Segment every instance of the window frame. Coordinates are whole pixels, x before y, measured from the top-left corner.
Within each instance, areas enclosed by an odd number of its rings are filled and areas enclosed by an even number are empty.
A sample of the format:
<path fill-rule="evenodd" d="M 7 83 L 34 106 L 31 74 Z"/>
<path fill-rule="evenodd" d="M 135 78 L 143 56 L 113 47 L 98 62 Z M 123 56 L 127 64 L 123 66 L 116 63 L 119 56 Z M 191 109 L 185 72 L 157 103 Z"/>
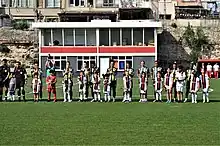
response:
<path fill-rule="evenodd" d="M 68 56 L 53 56 L 54 64 L 56 63 L 54 62 L 59 62 L 60 64 L 59 69 L 55 68 L 55 71 L 63 71 L 62 68 L 62 63 L 60 62 L 65 61 L 67 62 L 68 60 Z M 55 57 L 59 57 L 59 59 L 55 59 Z M 65 59 L 62 59 L 62 57 L 65 57 Z"/>
<path fill-rule="evenodd" d="M 81 61 L 82 61 L 83 64 L 86 60 L 86 63 L 88 60 L 89 64 L 89 69 L 91 66 L 91 61 L 95 61 L 95 63 L 97 63 L 97 59 L 96 56 L 77 56 L 77 62 L 76 63 L 77 71 L 80 71 L 82 69 L 79 69 L 78 62 Z M 90 57 L 87 59 L 85 59 L 85 57 Z M 90 58 L 92 57 L 96 57 L 94 59 Z M 80 58 L 79 59 L 79 57 L 80 57 Z"/>
<path fill-rule="evenodd" d="M 117 71 L 121 72 L 124 71 L 125 67 L 124 69 L 120 69 L 119 66 L 119 62 L 123 61 L 126 68 L 126 63 L 127 61 L 131 61 L 132 62 L 131 66 L 132 65 L 131 67 L 133 68 L 133 56 L 114 56 L 112 57 L 116 57 L 118 58 L 113 60 L 116 62 L 117 62 Z M 126 57 L 124 59 L 120 59 L 120 57 Z M 127 57 L 131 57 L 132 58 L 127 58 Z"/>

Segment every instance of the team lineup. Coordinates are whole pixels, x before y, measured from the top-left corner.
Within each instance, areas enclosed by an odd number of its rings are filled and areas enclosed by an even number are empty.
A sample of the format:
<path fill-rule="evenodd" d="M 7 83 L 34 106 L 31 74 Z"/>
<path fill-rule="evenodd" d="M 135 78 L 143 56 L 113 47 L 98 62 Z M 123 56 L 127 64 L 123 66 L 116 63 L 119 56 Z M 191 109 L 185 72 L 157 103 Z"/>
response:
<path fill-rule="evenodd" d="M 154 91 L 154 102 L 162 102 L 162 91 L 164 90 L 166 94 L 167 103 L 176 102 L 187 102 L 190 94 L 192 103 L 197 103 L 197 93 L 201 88 L 203 103 L 209 102 L 210 75 L 212 74 L 208 70 L 208 65 L 207 67 L 207 72 L 204 65 L 198 70 L 193 64 L 185 71 L 181 65 L 177 67 L 176 62 L 173 63 L 172 67 L 166 69 L 165 71 L 159 66 L 157 61 L 155 61 L 155 65 L 151 69 L 145 66 L 145 62 L 141 61 L 137 74 L 128 62 L 126 65 L 123 76 L 123 98 L 122 102 L 131 102 L 133 98 L 132 90 L 134 86 L 139 86 L 140 99 L 139 102 L 148 102 L 148 92 L 149 80 L 152 80 Z M 110 64 L 105 74 L 100 75 L 99 68 L 94 65 L 96 64 L 91 65 L 91 68 L 88 68 L 86 62 L 82 67 L 77 80 L 79 96 L 79 102 L 88 101 L 89 90 L 91 92 L 92 98 L 91 102 L 110 102 L 110 101 L 114 102 L 116 97 L 117 79 L 117 68 L 114 67 L 114 60 L 110 60 Z M 3 64 L 0 68 L 0 100 L 11 101 L 15 101 L 16 89 L 19 102 L 22 98 L 26 102 L 25 93 L 25 85 L 27 81 L 27 71 L 22 67 L 20 62 L 15 63 L 13 70 L 9 68 L 6 58 L 2 60 Z M 48 102 L 51 101 L 51 97 L 53 93 L 53 101 L 56 102 L 57 100 L 56 86 L 57 80 L 54 64 L 52 57 L 49 54 L 46 64 L 46 80 L 48 96 Z M 63 71 L 63 76 L 62 85 L 64 102 L 72 102 L 73 90 L 73 69 L 72 69 L 69 61 L 66 62 L 66 67 Z M 39 101 L 42 97 L 43 86 L 42 81 L 42 72 L 37 62 L 35 63 L 31 72 L 32 78 L 32 86 L 34 101 Z M 138 81 L 138 85 L 134 84 L 135 74 L 137 75 Z M 5 89 L 4 96 L 3 95 L 4 87 Z M 102 98 L 101 91 L 102 90 L 103 96 Z M 103 79 L 100 78 L 101 75 Z"/>

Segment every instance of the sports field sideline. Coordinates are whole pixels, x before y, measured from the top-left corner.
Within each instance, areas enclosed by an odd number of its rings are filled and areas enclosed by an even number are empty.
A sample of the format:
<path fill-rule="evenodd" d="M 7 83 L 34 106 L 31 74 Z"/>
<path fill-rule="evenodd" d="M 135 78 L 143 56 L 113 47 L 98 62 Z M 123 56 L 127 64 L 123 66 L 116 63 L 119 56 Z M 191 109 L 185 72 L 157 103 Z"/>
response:
<path fill-rule="evenodd" d="M 201 101 L 197 104 L 185 103 L 173 103 L 169 104 L 163 103 L 142 103 L 134 102 L 127 104 L 119 102 L 113 103 L 100 103 L 80 102 L 65 103 L 61 102 L 53 103 L 42 102 L 36 103 L 32 102 L 31 86 L 29 82 L 26 88 L 28 98 L 31 102 L 0 102 L 0 145 L 75 145 L 220 145 L 220 92 L 219 88 L 220 84 L 220 80 L 213 80 L 211 82 L 211 87 L 214 91 L 210 93 L 210 103 L 202 103 Z M 121 102 L 122 96 L 122 80 L 118 81 L 117 95 Z M 133 93 L 135 100 L 139 98 L 139 91 L 136 83 Z M 77 100 L 78 94 L 78 86 L 74 86 L 74 96 Z M 59 99 L 63 99 L 61 87 L 57 90 Z M 151 83 L 149 83 L 149 94 L 153 94 Z M 44 88 L 44 98 L 47 99 L 46 94 L 46 88 Z M 58 81 L 57 87 L 61 86 L 61 81 Z M 201 95 L 197 98 L 201 100 Z M 154 99 L 151 95 L 150 99 Z"/>

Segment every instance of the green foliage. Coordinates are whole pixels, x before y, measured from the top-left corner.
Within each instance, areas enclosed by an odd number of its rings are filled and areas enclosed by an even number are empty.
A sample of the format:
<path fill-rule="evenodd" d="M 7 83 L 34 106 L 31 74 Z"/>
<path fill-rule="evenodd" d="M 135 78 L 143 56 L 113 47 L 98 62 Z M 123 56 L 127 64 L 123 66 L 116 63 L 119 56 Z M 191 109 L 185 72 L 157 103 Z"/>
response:
<path fill-rule="evenodd" d="M 190 57 L 191 55 L 191 61 L 196 62 L 197 62 L 198 58 L 201 54 L 202 51 L 206 51 L 203 49 L 207 49 L 211 47 L 207 47 L 210 46 L 208 37 L 205 34 L 202 28 L 203 27 L 198 27 L 195 32 L 191 25 L 189 23 L 188 26 L 187 26 L 183 35 L 183 39 L 184 39 L 187 45 L 191 50 Z"/>
<path fill-rule="evenodd" d="M 29 24 L 27 20 L 18 20 L 20 21 L 13 20 L 12 23 L 12 27 L 15 29 L 24 30 L 29 28 Z"/>

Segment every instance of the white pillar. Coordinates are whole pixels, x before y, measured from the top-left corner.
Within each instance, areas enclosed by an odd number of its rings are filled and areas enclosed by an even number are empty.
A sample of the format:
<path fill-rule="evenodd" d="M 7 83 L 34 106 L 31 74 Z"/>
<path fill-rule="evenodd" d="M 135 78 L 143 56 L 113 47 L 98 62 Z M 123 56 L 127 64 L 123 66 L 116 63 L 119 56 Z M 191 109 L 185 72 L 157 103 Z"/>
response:
<path fill-rule="evenodd" d="M 144 35 L 145 32 L 143 27 L 143 45 L 144 47 L 145 36 L 144 38 L 145 34 Z"/>
<path fill-rule="evenodd" d="M 75 47 L 75 40 L 76 42 L 75 37 L 76 39 L 75 31 L 75 27 L 73 30 L 73 43 Z"/>
<path fill-rule="evenodd" d="M 51 29 L 51 44 L 53 47 L 53 40 L 54 42 L 53 38 L 54 40 L 53 35 L 53 29 Z"/>
<path fill-rule="evenodd" d="M 85 46 L 87 46 L 87 31 L 85 27 L 84 32 L 85 38 L 84 36 L 85 42 Z"/>
<path fill-rule="evenodd" d="M 122 33 L 122 28 L 120 28 L 120 37 L 119 35 L 120 41 L 120 46 L 122 46 L 122 40 L 123 42 L 122 37 L 123 34 Z"/>
<path fill-rule="evenodd" d="M 64 47 L 65 42 L 65 38 L 64 29 L 62 28 L 61 32 L 62 30 L 62 43 Z"/>
<path fill-rule="evenodd" d="M 96 55 L 97 59 L 96 57 L 96 63 L 97 67 L 101 66 L 99 64 L 100 59 L 99 61 L 99 30 L 97 27 L 96 32 L 96 44 L 97 50 Z"/>
<path fill-rule="evenodd" d="M 158 56 L 157 51 L 158 53 L 157 48 L 157 30 L 158 29 L 154 28 L 154 40 L 155 54 L 155 60 L 157 60 L 157 54 Z"/>
<path fill-rule="evenodd" d="M 111 43 L 111 28 L 109 28 L 109 46 L 113 45 Z"/>
<path fill-rule="evenodd" d="M 38 35 L 39 39 L 39 66 L 41 69 L 42 64 L 41 66 L 41 54 L 42 40 L 42 29 L 39 29 L 39 35 L 38 33 L 39 37 Z"/>
<path fill-rule="evenodd" d="M 133 34 L 133 28 L 131 28 L 131 43 L 132 41 L 131 45 L 133 46 L 134 44 L 133 43 L 134 39 Z"/>

